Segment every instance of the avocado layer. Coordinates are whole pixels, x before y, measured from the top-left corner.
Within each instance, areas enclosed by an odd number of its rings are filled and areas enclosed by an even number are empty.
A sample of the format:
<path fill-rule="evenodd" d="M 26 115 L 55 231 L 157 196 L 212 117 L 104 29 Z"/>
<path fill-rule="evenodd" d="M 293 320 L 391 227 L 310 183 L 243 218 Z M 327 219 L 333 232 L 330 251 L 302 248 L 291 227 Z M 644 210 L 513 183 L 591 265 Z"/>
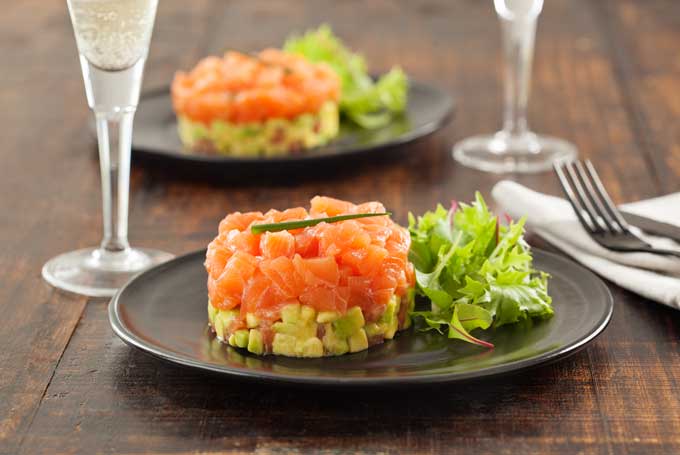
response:
<path fill-rule="evenodd" d="M 190 150 L 221 155 L 245 157 L 260 156 L 280 156 L 326 144 L 339 133 L 339 115 L 337 103 L 329 101 L 324 103 L 317 113 L 306 113 L 292 119 L 274 118 L 259 123 L 233 123 L 222 120 L 215 120 L 208 125 L 193 121 L 183 116 L 178 116 L 178 132 L 183 145 Z"/>
<path fill-rule="evenodd" d="M 409 292 L 403 297 L 393 296 L 379 319 L 374 322 L 367 322 L 360 307 L 350 307 L 343 316 L 336 312 L 317 312 L 314 308 L 296 303 L 284 306 L 281 310 L 281 320 L 270 325 L 273 335 L 268 346 L 265 342 L 259 319 L 253 314 L 246 314 L 246 328 L 231 329 L 232 322 L 239 316 L 239 310 L 218 310 L 208 303 L 208 313 L 210 324 L 220 341 L 225 342 L 234 347 L 245 349 L 254 354 L 272 354 L 293 357 L 311 357 L 334 356 L 362 351 L 370 346 L 393 338 L 397 330 L 408 328 L 411 323 L 409 314 L 413 307 L 415 293 Z M 404 304 L 407 308 L 401 324 L 399 314 L 404 314 Z"/>

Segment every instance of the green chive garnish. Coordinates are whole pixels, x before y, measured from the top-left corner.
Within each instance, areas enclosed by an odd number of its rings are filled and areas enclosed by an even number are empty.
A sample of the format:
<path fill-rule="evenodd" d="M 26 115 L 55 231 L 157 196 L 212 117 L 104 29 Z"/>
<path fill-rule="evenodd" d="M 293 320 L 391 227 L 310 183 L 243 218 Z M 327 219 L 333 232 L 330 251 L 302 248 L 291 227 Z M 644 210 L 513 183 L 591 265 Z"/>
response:
<path fill-rule="evenodd" d="M 260 234 L 264 232 L 274 232 L 304 228 L 316 225 L 323 222 L 330 223 L 353 219 L 380 216 L 390 216 L 392 212 L 385 212 L 381 213 L 370 213 L 350 214 L 324 218 L 319 218 L 304 220 L 286 221 L 286 222 L 266 224 L 258 224 L 251 226 L 251 232 L 254 234 Z"/>

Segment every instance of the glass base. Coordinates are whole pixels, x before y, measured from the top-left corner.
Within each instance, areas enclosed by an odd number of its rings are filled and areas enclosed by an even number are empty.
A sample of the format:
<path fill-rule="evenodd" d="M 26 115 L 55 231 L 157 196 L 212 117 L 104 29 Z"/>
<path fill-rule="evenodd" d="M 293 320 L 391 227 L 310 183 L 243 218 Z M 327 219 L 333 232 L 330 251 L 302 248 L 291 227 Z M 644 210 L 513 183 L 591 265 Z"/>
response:
<path fill-rule="evenodd" d="M 466 166 L 484 171 L 498 173 L 531 173 L 551 170 L 554 162 L 561 160 L 572 159 L 577 156 L 577 148 L 572 144 L 559 138 L 537 135 L 531 132 L 520 135 L 511 135 L 502 131 L 495 134 L 471 137 L 454 145 L 452 153 L 455 160 Z"/>
<path fill-rule="evenodd" d="M 111 252 L 97 248 L 88 248 L 62 254 L 51 259 L 43 266 L 42 273 L 43 278 L 54 287 L 79 294 L 97 297 L 107 297 L 111 296 L 134 275 L 150 267 L 161 263 L 173 258 L 172 254 L 160 251 L 147 249 L 129 249 L 119 252 Z"/>

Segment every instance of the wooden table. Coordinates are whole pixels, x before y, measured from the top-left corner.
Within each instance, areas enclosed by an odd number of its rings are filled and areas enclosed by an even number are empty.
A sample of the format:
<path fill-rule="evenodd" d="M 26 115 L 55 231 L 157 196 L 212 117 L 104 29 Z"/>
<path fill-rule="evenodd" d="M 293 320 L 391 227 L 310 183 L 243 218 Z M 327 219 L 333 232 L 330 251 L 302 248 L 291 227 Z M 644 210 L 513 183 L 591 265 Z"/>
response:
<path fill-rule="evenodd" d="M 422 392 L 319 392 L 288 388 L 256 387 L 167 365 L 127 346 L 110 331 L 105 302 L 55 291 L 40 279 L 41 264 L 57 253 L 98 243 L 100 236 L 100 195 L 95 143 L 86 126 L 90 120 L 65 1 L 28 0 L 4 3 L 0 20 L 0 154 L 0 244 L 0 453 L 189 453 L 219 451 L 274 453 L 304 452 L 471 453 L 594 453 L 627 454 L 680 453 L 680 313 L 610 285 L 616 308 L 608 330 L 585 350 L 567 360 L 512 377 Z M 559 194 L 553 175 L 499 176 L 475 172 L 453 164 L 450 146 L 464 136 L 496 129 L 500 124 L 499 31 L 490 0 L 368 1 L 293 1 L 241 2 L 162 0 L 160 4 L 146 75 L 146 87 L 168 83 L 176 69 L 189 67 L 200 57 L 229 48 L 252 50 L 278 45 L 291 30 L 328 22 L 379 71 L 399 62 L 412 77 L 439 85 L 457 98 L 455 121 L 439 133 L 403 152 L 401 158 L 379 163 L 362 163 L 340 172 L 276 182 L 208 183 L 168 177 L 162 168 L 133 168 L 130 226 L 132 243 L 182 253 L 206 246 L 225 212 L 302 205 L 319 192 L 356 201 L 379 198 L 404 222 L 409 210 L 422 211 L 450 198 L 469 199 L 478 188 L 488 197 L 491 186 L 501 178 L 511 178 L 542 191 Z M 534 129 L 567 138 L 597 164 L 617 202 L 630 201 L 680 191 L 680 3 L 670 0 L 550 0 L 540 20 L 530 117 Z"/>

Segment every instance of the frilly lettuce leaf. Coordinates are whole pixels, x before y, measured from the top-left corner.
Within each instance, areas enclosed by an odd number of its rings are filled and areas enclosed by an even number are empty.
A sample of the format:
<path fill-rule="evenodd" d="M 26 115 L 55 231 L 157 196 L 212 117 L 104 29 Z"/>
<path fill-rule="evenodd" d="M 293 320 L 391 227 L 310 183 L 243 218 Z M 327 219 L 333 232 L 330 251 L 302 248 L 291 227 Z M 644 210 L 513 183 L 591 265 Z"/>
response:
<path fill-rule="evenodd" d="M 361 55 L 351 52 L 332 32 L 328 25 L 323 25 L 315 30 L 310 30 L 302 35 L 289 37 L 282 48 L 286 51 L 302 55 L 312 62 L 323 62 L 329 65 L 338 75 L 341 81 L 342 91 L 339 107 L 345 116 L 363 128 L 372 129 L 382 127 L 391 121 L 393 117 L 404 111 L 407 103 L 408 79 L 404 72 L 397 66 L 375 81 L 369 76 L 365 60 Z"/>
<path fill-rule="evenodd" d="M 504 225 L 500 224 L 498 219 L 488 208 L 481 195 L 477 192 L 474 204 L 456 204 L 448 211 L 440 205 L 418 218 L 409 213 L 409 229 L 412 242 L 409 258 L 416 268 L 417 292 L 432 301 L 431 311 L 413 311 L 413 315 L 422 319 L 424 331 L 434 329 L 442 332 L 447 327 L 449 337 L 488 347 L 493 346 L 470 335 L 470 331 L 478 329 L 483 330 L 532 318 L 547 318 L 553 315 L 552 301 L 548 293 L 548 275 L 533 268 L 530 248 L 524 239 L 524 219 Z"/>

